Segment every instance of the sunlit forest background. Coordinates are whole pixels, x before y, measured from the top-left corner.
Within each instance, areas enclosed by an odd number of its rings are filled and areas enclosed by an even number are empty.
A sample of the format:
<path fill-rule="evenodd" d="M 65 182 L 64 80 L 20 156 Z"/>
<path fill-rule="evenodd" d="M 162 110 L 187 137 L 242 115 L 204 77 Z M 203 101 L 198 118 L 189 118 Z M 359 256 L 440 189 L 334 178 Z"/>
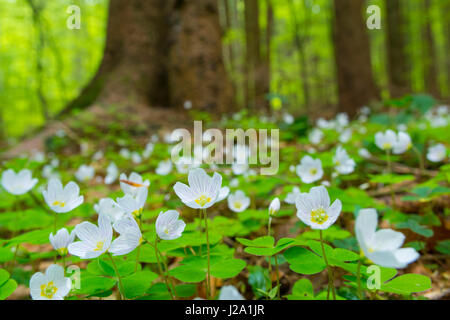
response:
<path fill-rule="evenodd" d="M 56 116 L 69 102 L 75 98 L 95 74 L 102 59 L 105 42 L 108 4 L 108 0 L 0 0 L 0 126 L 4 137 L 10 142 Z M 337 84 L 332 33 L 333 2 L 328 0 L 256 0 L 258 28 L 257 58 L 270 66 L 270 86 L 264 98 L 280 97 L 286 110 L 297 115 L 312 110 L 328 110 L 337 104 Z M 401 13 L 405 18 L 400 26 L 405 36 L 405 46 L 409 67 L 405 76 L 410 84 L 410 93 L 427 93 L 443 99 L 450 97 L 450 77 L 448 0 L 401 0 Z M 220 21 L 223 32 L 222 36 L 224 61 L 235 91 L 236 104 L 242 108 L 246 103 L 244 88 L 246 66 L 250 57 L 246 54 L 246 20 L 244 0 L 220 0 L 219 5 Z M 373 76 L 383 99 L 390 99 L 388 58 L 387 54 L 388 29 L 386 25 L 386 0 L 371 0 L 364 8 L 372 4 L 378 5 L 382 11 L 381 29 L 368 30 Z M 67 11 L 68 6 L 75 4 L 81 8 L 81 28 L 72 30 L 66 27 L 66 21 L 70 15 Z M 370 15 L 363 12 L 363 19 Z"/>

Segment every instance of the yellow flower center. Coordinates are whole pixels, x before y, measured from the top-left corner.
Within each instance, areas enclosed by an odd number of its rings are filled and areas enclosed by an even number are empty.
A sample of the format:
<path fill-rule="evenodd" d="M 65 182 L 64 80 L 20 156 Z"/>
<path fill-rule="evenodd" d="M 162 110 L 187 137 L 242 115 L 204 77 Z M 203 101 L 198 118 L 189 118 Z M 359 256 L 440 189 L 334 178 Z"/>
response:
<path fill-rule="evenodd" d="M 40 286 L 41 290 L 41 296 L 50 299 L 54 296 L 58 289 L 59 288 L 55 287 L 53 281 L 51 281 L 46 284 L 43 284 Z"/>
<path fill-rule="evenodd" d="M 329 216 L 328 216 L 323 208 L 319 208 L 311 211 L 311 222 L 318 224 L 320 224 L 320 225 L 324 223 L 328 220 Z"/>
<path fill-rule="evenodd" d="M 383 142 L 382 148 L 385 150 L 393 148 L 392 147 L 391 143 L 386 143 L 388 142 L 384 143 Z"/>
<path fill-rule="evenodd" d="M 138 209 L 132 212 L 132 215 L 137 219 L 139 219 L 142 214 L 143 210 L 143 208 L 139 208 L 141 209 Z"/>
<path fill-rule="evenodd" d="M 315 168 L 311 168 L 309 172 L 310 172 L 311 175 L 316 175 L 317 173 L 317 169 Z"/>
<path fill-rule="evenodd" d="M 61 256 L 66 256 L 68 252 L 68 249 L 64 247 L 65 248 L 61 248 L 57 249 L 58 254 Z"/>
<path fill-rule="evenodd" d="M 207 196 L 204 195 L 200 196 L 197 200 L 196 198 L 195 202 L 202 207 L 204 206 L 211 201 L 211 198 L 209 197 L 205 197 Z"/>
<path fill-rule="evenodd" d="M 98 241 L 96 245 L 96 249 L 95 247 L 94 251 L 101 251 L 103 249 L 104 243 L 103 241 Z"/>
<path fill-rule="evenodd" d="M 237 200 L 234 204 L 234 206 L 236 209 L 240 209 L 242 207 L 242 203 L 238 201 Z"/>
<path fill-rule="evenodd" d="M 54 201 L 52 205 L 55 206 L 60 206 L 62 208 L 66 205 L 64 204 L 66 203 L 58 201 Z"/>

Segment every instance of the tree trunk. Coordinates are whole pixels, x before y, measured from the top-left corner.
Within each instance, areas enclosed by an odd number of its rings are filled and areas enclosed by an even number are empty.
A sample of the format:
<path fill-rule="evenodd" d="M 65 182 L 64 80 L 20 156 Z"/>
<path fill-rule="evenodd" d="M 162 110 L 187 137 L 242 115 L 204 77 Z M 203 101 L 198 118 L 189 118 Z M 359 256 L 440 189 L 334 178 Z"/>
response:
<path fill-rule="evenodd" d="M 216 0 L 198 0 L 194 1 L 172 0 L 110 0 L 106 40 L 103 60 L 95 76 L 74 101 L 66 108 L 66 112 L 74 108 L 82 108 L 95 102 L 109 104 L 138 104 L 150 106 L 181 107 L 185 101 L 190 100 L 195 109 L 226 110 L 231 104 L 230 87 L 222 61 L 221 36 Z"/>
<path fill-rule="evenodd" d="M 411 90 L 410 74 L 411 66 L 408 54 L 407 55 L 406 44 L 407 42 L 406 37 L 407 23 L 406 25 L 402 4 L 404 0 L 386 0 L 386 15 L 387 35 L 386 39 L 388 72 L 389 82 L 389 90 L 392 98 L 397 98 L 409 93 Z"/>
<path fill-rule="evenodd" d="M 436 55 L 436 51 L 432 28 L 431 13 L 431 0 L 424 0 L 424 20 L 425 18 L 423 29 L 423 53 L 424 73 L 425 87 L 426 91 L 436 97 L 440 97 L 440 93 L 438 81 L 438 71 Z"/>
<path fill-rule="evenodd" d="M 444 0 L 441 9 L 441 17 L 443 32 L 441 32 L 445 35 L 447 35 L 444 40 L 444 49 L 446 53 L 447 53 L 444 61 L 445 65 L 447 84 L 447 97 L 450 97 L 450 53 L 449 55 L 450 49 L 450 20 L 448 17 L 448 15 L 450 11 L 450 0 Z"/>
<path fill-rule="evenodd" d="M 372 70 L 369 39 L 367 33 L 367 28 L 362 18 L 363 6 L 364 0 L 334 0 L 335 15 L 334 36 L 334 44 L 339 101 L 338 108 L 339 112 L 346 112 L 350 115 L 354 115 L 359 108 L 375 100 L 379 99 L 379 93 L 374 81 Z"/>

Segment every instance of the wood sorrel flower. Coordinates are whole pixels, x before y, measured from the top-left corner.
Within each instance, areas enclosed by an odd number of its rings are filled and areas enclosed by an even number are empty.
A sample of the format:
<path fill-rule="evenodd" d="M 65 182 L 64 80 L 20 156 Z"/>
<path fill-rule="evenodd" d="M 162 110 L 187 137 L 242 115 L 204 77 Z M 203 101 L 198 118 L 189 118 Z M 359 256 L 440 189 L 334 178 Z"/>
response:
<path fill-rule="evenodd" d="M 123 173 L 120 176 L 120 184 L 122 191 L 126 194 L 128 194 L 136 198 L 139 193 L 141 192 L 141 188 L 143 188 L 148 189 L 148 188 L 150 184 L 149 180 L 143 180 L 142 176 L 137 173 L 133 172 L 132 172 L 128 178 L 127 175 Z"/>
<path fill-rule="evenodd" d="M 178 219 L 179 215 L 179 212 L 175 210 L 169 210 L 165 212 L 160 212 L 160 213 L 156 221 L 155 228 L 156 226 L 156 232 L 159 237 L 164 240 L 173 240 L 179 238 L 184 230 L 186 225 L 184 221 Z"/>
<path fill-rule="evenodd" d="M 221 189 L 222 177 L 216 171 L 212 177 L 208 176 L 204 169 L 200 168 L 197 168 L 189 171 L 188 178 L 189 186 L 183 183 L 177 182 L 174 187 L 174 191 L 184 204 L 195 209 L 205 209 L 211 207 L 216 201 L 219 195 L 220 189 Z"/>
<path fill-rule="evenodd" d="M 442 144 L 438 144 L 433 146 L 428 149 L 427 158 L 429 161 L 434 162 L 439 162 L 443 161 L 446 157 L 446 149 L 444 145 Z"/>
<path fill-rule="evenodd" d="M 4 189 L 8 192 L 14 195 L 21 195 L 26 193 L 34 187 L 38 181 L 38 179 L 32 177 L 32 172 L 27 169 L 22 170 L 16 174 L 12 169 L 8 169 L 2 173 L 1 183 Z"/>
<path fill-rule="evenodd" d="M 322 164 L 320 159 L 314 159 L 308 155 L 302 158 L 300 164 L 296 168 L 297 175 L 301 178 L 302 182 L 307 183 L 312 183 L 322 178 L 323 174 Z"/>
<path fill-rule="evenodd" d="M 61 228 L 63 229 L 58 230 L 55 236 L 53 233 L 50 233 L 49 240 L 54 249 L 59 253 L 59 255 L 63 256 L 67 255 L 68 251 L 68 246 L 73 242 L 75 238 L 75 234 L 74 230 L 69 234 L 68 230 L 65 228 Z"/>
<path fill-rule="evenodd" d="M 83 182 L 87 182 L 91 180 L 94 177 L 95 173 L 95 169 L 92 167 L 84 164 L 80 166 L 75 174 L 75 178 L 76 177 L 78 181 Z"/>
<path fill-rule="evenodd" d="M 79 224 L 74 229 L 77 237 L 81 240 L 70 244 L 68 248 L 69 253 L 79 257 L 82 259 L 91 259 L 99 256 L 108 251 L 112 240 L 112 227 L 109 218 L 104 214 L 99 214 L 98 221 L 98 226 L 86 221 Z"/>
<path fill-rule="evenodd" d="M 227 200 L 228 202 L 228 206 L 232 211 L 237 212 L 242 212 L 248 208 L 250 204 L 250 198 L 246 196 L 244 192 L 240 190 L 237 190 L 234 194 L 232 193 L 229 195 Z"/>
<path fill-rule="evenodd" d="M 80 189 L 76 183 L 71 181 L 64 187 L 59 179 L 51 179 L 48 184 L 47 190 L 43 190 L 43 196 L 47 204 L 51 209 L 57 213 L 65 213 L 70 211 L 82 204 L 84 200 L 84 196 L 79 196 Z"/>
<path fill-rule="evenodd" d="M 64 300 L 64 298 L 69 292 L 71 288 L 71 279 L 64 277 L 64 269 L 60 266 L 55 264 L 51 264 L 47 269 L 45 273 L 37 272 L 31 277 L 29 286 L 30 288 L 30 293 L 33 300 Z"/>
<path fill-rule="evenodd" d="M 333 156 L 333 161 L 336 167 L 335 168 L 338 173 L 343 174 L 349 174 L 353 172 L 356 164 L 354 160 L 349 157 L 345 149 L 340 146 L 339 146 L 336 151 L 334 158 Z"/>
<path fill-rule="evenodd" d="M 99 203 L 94 205 L 94 210 L 99 214 L 101 213 L 107 215 L 111 222 L 114 223 L 119 220 L 119 219 L 125 215 L 125 210 L 120 206 L 112 199 L 108 198 L 104 198 L 99 201 Z"/>
<path fill-rule="evenodd" d="M 318 187 L 314 187 L 307 193 L 300 194 L 296 199 L 297 216 L 303 222 L 308 225 L 313 229 L 325 230 L 331 226 L 338 218 L 342 208 L 342 204 L 339 199 L 335 200 L 330 207 L 330 200 L 328 192 L 324 186 L 320 186 Z"/>
<path fill-rule="evenodd" d="M 288 193 L 284 201 L 289 204 L 295 204 L 295 199 L 296 201 L 297 196 L 301 194 L 301 192 L 299 187 L 294 186 L 291 192 Z"/>
<path fill-rule="evenodd" d="M 269 206 L 269 216 L 275 216 L 280 209 L 280 201 L 278 197 L 276 197 L 276 198 L 272 200 Z"/>
<path fill-rule="evenodd" d="M 370 208 L 360 210 L 355 225 L 355 233 L 360 247 L 364 253 L 365 256 L 373 262 L 383 267 L 392 268 L 404 268 L 410 263 L 418 259 L 419 255 L 415 249 L 411 248 L 401 248 L 405 238 L 405 236 L 400 232 L 395 231 L 391 229 L 383 229 L 376 231 L 378 216 L 375 209 Z"/>
<path fill-rule="evenodd" d="M 124 216 L 114 223 L 113 228 L 121 235 L 113 241 L 109 249 L 113 256 L 124 255 L 130 253 L 142 243 L 143 238 L 138 224 L 131 214 L 129 214 Z"/>

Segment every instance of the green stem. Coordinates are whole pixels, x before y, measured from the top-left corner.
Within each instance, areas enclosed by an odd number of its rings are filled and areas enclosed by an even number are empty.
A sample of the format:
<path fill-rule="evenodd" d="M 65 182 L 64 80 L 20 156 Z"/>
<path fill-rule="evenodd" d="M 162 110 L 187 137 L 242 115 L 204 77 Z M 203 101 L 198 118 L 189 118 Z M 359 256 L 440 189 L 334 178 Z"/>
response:
<path fill-rule="evenodd" d="M 320 230 L 320 239 L 323 255 L 325 263 L 327 268 L 329 281 L 329 286 L 331 291 L 333 295 L 333 300 L 336 300 L 336 296 L 334 286 L 334 281 L 332 272 L 331 268 L 328 263 L 325 251 L 323 239 L 323 232 L 324 231 Z"/>
<path fill-rule="evenodd" d="M 388 173 L 391 174 L 392 174 L 392 166 L 390 154 L 390 149 L 386 150 L 387 159 L 388 169 Z M 392 183 L 390 186 L 390 194 L 391 196 L 392 208 L 396 209 L 395 208 L 395 197 L 393 185 Z"/>
<path fill-rule="evenodd" d="M 360 258 L 358 262 L 357 271 L 357 276 L 358 292 L 358 296 L 360 300 L 363 300 L 363 297 L 361 285 L 361 271 L 362 259 Z"/>
<path fill-rule="evenodd" d="M 272 219 L 269 215 L 268 226 L 268 236 L 270 236 L 271 232 L 271 223 Z"/>
<path fill-rule="evenodd" d="M 202 211 L 200 208 L 199 213 L 199 222 L 198 229 L 200 233 L 202 230 L 202 222 L 203 218 L 202 215 Z M 202 244 L 200 244 L 199 249 L 199 256 L 202 257 Z"/>
<path fill-rule="evenodd" d="M 166 279 L 168 280 L 168 284 L 170 285 L 172 293 L 173 293 L 172 298 L 173 296 L 173 300 L 176 300 L 176 296 L 177 296 L 175 285 L 174 285 L 170 276 L 169 269 L 168 265 L 166 261 L 163 257 L 161 253 L 160 253 L 163 263 L 164 267 L 166 271 Z"/>
<path fill-rule="evenodd" d="M 210 246 L 209 242 L 208 225 L 206 209 L 203 209 L 204 218 L 205 222 L 205 228 L 207 247 L 207 290 L 206 294 L 208 300 L 210 293 L 211 280 L 210 273 Z"/>
<path fill-rule="evenodd" d="M 280 282 L 279 269 L 277 255 L 275 255 L 275 264 L 276 268 L 277 282 L 277 293 L 278 299 L 280 299 L 281 301 L 280 288 Z"/>
<path fill-rule="evenodd" d="M 120 300 L 124 300 L 124 298 L 122 292 L 124 287 L 123 286 L 120 274 L 119 275 L 118 269 L 111 254 L 111 253 L 108 252 L 108 255 L 111 261 L 115 272 L 118 279 L 119 285 L 118 289 L 119 289 L 120 296 Z"/>
<path fill-rule="evenodd" d="M 419 163 L 420 167 L 420 175 L 422 176 L 425 169 L 424 162 L 422 155 L 416 146 L 414 146 L 412 147 L 418 158 Z"/>
<path fill-rule="evenodd" d="M 172 300 L 174 300 L 175 299 L 170 286 L 169 285 L 168 280 L 164 273 L 163 272 L 159 258 L 160 257 L 160 253 L 157 247 L 159 238 L 156 236 L 154 248 L 155 250 L 155 254 L 157 261 L 158 266 L 160 274 L 161 277 L 163 278 L 167 288 Z M 161 254 L 161 259 L 164 260 L 162 256 Z M 165 264 L 164 264 L 165 266 L 167 265 Z"/>

